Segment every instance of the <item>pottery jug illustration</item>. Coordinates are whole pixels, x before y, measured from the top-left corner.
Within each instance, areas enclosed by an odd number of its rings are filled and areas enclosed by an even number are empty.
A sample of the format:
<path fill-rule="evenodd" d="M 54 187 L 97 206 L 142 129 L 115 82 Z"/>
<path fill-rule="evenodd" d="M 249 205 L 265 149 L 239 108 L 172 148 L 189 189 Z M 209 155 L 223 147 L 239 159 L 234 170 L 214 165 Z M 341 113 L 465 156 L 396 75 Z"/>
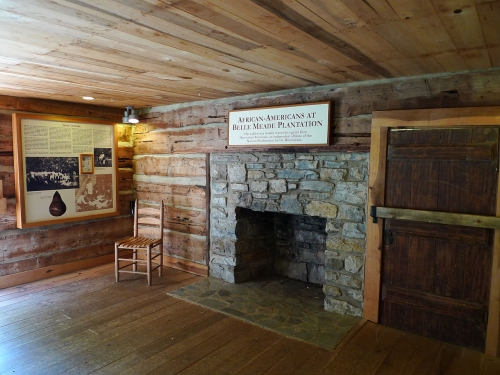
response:
<path fill-rule="evenodd" d="M 51 203 L 49 207 L 49 211 L 52 216 L 62 216 L 66 211 L 66 205 L 62 199 L 59 193 L 59 192 L 56 191 L 53 196 L 52 202 Z"/>

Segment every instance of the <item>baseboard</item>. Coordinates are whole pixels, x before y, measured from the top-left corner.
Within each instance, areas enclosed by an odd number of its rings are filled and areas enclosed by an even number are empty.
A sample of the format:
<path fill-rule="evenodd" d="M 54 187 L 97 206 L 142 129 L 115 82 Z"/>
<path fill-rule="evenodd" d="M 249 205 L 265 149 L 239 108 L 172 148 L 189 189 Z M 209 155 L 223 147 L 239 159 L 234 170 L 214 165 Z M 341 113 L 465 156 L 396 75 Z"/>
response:
<path fill-rule="evenodd" d="M 114 254 L 109 254 L 99 257 L 86 259 L 78 261 L 45 267 L 3 276 L 0 277 L 0 289 L 19 285 L 41 280 L 60 275 L 94 267 L 114 262 Z"/>
<path fill-rule="evenodd" d="M 0 289 L 11 287 L 32 282 L 37 281 L 64 274 L 78 271 L 114 262 L 114 254 L 109 254 L 99 257 L 86 259 L 78 261 L 40 268 L 0 277 Z M 191 273 L 202 276 L 208 276 L 208 267 L 197 263 L 171 257 L 163 256 L 164 266 Z"/>
<path fill-rule="evenodd" d="M 174 257 L 164 256 L 163 258 L 164 266 L 191 273 L 201 276 L 208 277 L 208 266 L 199 264 L 191 261 L 179 259 Z"/>

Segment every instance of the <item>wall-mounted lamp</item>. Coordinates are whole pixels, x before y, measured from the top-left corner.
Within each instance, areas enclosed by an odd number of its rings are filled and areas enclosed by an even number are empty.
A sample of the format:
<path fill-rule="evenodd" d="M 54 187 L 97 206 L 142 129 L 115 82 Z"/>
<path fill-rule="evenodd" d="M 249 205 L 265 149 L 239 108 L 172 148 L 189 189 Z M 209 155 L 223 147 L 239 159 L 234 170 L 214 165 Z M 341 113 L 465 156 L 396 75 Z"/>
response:
<path fill-rule="evenodd" d="M 132 106 L 127 106 L 126 109 L 125 113 L 124 111 L 124 116 L 122 119 L 122 123 L 134 123 L 134 124 L 139 122 L 139 118 L 136 113 Z"/>

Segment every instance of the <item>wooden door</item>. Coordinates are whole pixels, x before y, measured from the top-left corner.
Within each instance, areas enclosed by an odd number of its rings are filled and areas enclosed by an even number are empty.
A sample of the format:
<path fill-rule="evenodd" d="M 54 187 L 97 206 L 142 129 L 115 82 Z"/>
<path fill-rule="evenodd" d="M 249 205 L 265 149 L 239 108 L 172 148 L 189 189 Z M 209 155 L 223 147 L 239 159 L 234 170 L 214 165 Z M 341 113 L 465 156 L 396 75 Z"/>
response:
<path fill-rule="evenodd" d="M 384 227 L 384 238 L 382 256 L 380 318 L 380 323 L 464 346 L 484 350 L 491 274 L 492 250 L 494 230 L 487 229 L 386 219 Z M 498 166 L 498 129 L 490 126 L 458 129 L 422 129 L 408 130 L 396 129 L 388 133 L 388 140 L 385 190 L 385 207 L 495 216 Z"/>

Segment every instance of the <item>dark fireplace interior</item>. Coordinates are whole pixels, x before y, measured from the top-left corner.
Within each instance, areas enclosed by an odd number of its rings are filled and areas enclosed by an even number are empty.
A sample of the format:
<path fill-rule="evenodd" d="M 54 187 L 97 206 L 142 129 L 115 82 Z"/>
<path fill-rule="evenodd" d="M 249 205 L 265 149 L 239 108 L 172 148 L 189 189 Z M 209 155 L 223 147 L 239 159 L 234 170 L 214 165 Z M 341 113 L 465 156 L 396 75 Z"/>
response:
<path fill-rule="evenodd" d="M 310 216 L 286 214 L 275 212 L 262 212 L 250 210 L 245 208 L 236 207 L 236 223 L 236 253 L 240 260 L 239 267 L 243 268 L 251 280 L 264 276 L 277 275 L 318 285 L 324 285 L 325 277 L 326 222 L 325 218 Z"/>

